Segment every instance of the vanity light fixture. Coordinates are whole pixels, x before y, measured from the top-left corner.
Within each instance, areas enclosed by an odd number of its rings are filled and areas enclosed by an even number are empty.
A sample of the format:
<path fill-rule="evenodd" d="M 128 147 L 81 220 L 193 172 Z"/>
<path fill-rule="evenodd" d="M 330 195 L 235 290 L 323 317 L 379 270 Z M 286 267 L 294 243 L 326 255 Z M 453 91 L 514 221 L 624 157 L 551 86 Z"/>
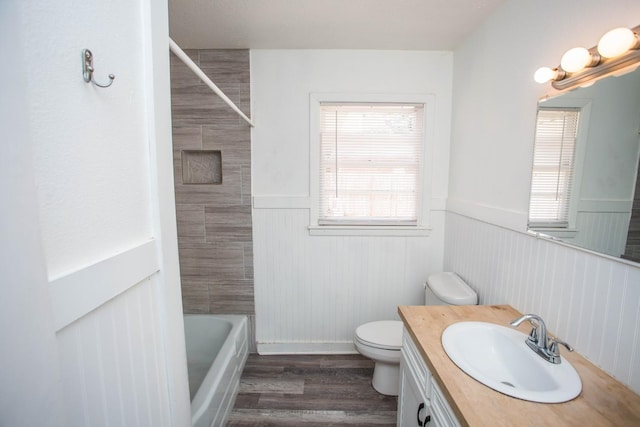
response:
<path fill-rule="evenodd" d="M 583 68 L 597 66 L 601 58 L 598 53 L 592 53 L 587 49 L 583 47 L 577 47 L 569 50 L 561 57 L 561 66 L 563 70 L 570 73 L 574 73 L 583 69 Z"/>
<path fill-rule="evenodd" d="M 597 49 L 600 55 L 605 58 L 615 58 L 625 53 L 630 50 L 638 49 L 640 46 L 640 39 L 637 33 L 627 28 L 616 28 L 604 34 L 598 42 Z"/>
<path fill-rule="evenodd" d="M 541 67 L 535 72 L 534 76 L 534 80 L 539 83 L 545 83 L 552 80 L 559 80 L 563 79 L 566 75 L 565 71 L 557 67 L 552 69 L 548 67 Z"/>
<path fill-rule="evenodd" d="M 613 29 L 602 36 L 597 46 L 587 49 L 583 47 L 570 48 L 562 57 L 560 66 L 555 68 L 541 67 L 534 75 L 535 82 L 544 83 L 551 81 L 554 88 L 561 90 L 585 84 L 592 80 L 633 65 L 639 66 L 640 60 L 640 38 L 638 34 L 640 30 L 640 25 L 631 29 L 625 28 Z"/>

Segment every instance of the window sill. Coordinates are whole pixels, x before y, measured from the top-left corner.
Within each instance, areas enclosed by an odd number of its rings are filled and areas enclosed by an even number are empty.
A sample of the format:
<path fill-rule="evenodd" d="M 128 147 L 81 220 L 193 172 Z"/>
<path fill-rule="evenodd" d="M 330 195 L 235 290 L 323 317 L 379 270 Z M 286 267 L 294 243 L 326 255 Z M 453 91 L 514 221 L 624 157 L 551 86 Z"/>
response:
<path fill-rule="evenodd" d="M 308 226 L 309 234 L 313 236 L 385 236 L 410 237 L 429 236 L 431 231 L 431 227 L 421 226 Z"/>

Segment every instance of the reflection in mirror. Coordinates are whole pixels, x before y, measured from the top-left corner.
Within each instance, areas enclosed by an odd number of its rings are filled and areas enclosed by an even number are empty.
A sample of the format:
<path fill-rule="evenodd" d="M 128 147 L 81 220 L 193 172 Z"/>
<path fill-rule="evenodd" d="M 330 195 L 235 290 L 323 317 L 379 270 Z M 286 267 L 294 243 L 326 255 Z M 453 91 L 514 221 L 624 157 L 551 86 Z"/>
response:
<path fill-rule="evenodd" d="M 640 157 L 640 69 L 624 75 L 607 77 L 588 87 L 579 88 L 539 103 L 534 148 L 534 161 L 529 216 L 529 230 L 547 235 L 573 245 L 609 255 L 640 262 L 640 183 L 637 179 Z"/>

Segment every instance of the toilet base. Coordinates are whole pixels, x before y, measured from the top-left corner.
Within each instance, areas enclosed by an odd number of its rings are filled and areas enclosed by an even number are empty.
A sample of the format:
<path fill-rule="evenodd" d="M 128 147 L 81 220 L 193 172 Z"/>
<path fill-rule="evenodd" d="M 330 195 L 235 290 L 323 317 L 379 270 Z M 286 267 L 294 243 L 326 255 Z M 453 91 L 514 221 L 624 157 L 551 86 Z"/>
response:
<path fill-rule="evenodd" d="M 372 381 L 372 385 L 375 390 L 384 395 L 394 396 L 398 396 L 399 392 L 399 370 L 400 366 L 398 362 L 393 364 L 382 362 L 376 362 L 375 364 L 373 377 Z"/>

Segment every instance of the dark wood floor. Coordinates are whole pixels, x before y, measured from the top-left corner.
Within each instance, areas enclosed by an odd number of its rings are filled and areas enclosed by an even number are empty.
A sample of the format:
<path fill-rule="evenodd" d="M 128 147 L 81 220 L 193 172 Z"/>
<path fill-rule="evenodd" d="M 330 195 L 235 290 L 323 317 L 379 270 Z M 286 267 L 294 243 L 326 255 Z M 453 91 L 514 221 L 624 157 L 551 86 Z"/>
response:
<path fill-rule="evenodd" d="M 266 356 L 250 355 L 242 375 L 239 393 L 227 426 L 396 426 L 397 397 L 383 396 L 375 391 L 370 384 L 373 371 L 373 362 L 359 355 L 316 356 L 312 355 L 284 356 Z"/>

